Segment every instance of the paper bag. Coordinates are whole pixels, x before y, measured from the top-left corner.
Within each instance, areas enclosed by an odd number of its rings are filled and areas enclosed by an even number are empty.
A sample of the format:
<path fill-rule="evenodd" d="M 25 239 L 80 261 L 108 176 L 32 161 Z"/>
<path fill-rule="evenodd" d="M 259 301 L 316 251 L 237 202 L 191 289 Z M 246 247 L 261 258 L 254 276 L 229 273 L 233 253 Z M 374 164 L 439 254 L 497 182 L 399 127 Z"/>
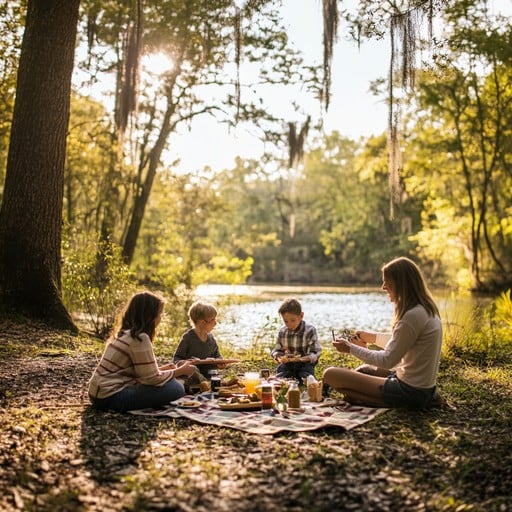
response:
<path fill-rule="evenodd" d="M 317 381 L 313 376 L 308 376 L 306 383 L 307 386 L 308 398 L 310 402 L 322 402 L 322 382 Z"/>

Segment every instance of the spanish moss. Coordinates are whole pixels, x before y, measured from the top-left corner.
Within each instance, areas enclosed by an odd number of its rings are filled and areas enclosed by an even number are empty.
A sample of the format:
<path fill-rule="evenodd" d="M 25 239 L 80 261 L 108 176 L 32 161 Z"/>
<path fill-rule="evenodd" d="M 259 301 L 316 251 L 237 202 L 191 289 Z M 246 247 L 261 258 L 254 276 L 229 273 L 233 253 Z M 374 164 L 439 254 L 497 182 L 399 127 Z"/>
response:
<path fill-rule="evenodd" d="M 121 85 L 120 103 L 118 115 L 118 126 L 121 136 L 125 132 L 129 117 L 137 108 L 137 90 L 140 61 L 140 57 L 142 49 L 142 9 L 141 0 L 137 0 L 132 11 L 131 17 L 125 39 L 124 50 L 126 57 L 124 63 L 124 68 L 122 76 Z"/>
<path fill-rule="evenodd" d="M 289 169 L 296 168 L 302 162 L 304 154 L 304 147 L 309 128 L 311 118 L 309 115 L 297 136 L 297 129 L 294 123 L 290 122 L 288 124 L 289 129 L 288 130 L 289 158 Z"/>
<path fill-rule="evenodd" d="M 390 218 L 393 219 L 395 205 L 399 204 L 401 196 L 401 188 L 400 179 L 402 164 L 400 145 L 401 139 L 401 118 L 400 99 L 396 97 L 395 86 L 405 92 L 413 90 L 415 86 L 416 76 L 416 58 L 419 38 L 425 12 L 428 16 L 428 24 L 429 42 L 432 38 L 432 20 L 434 13 L 433 0 L 428 0 L 417 6 L 402 12 L 397 12 L 391 15 L 389 28 L 391 45 L 390 60 L 388 80 L 388 159 L 390 202 Z"/>
<path fill-rule="evenodd" d="M 241 96 L 240 87 L 240 68 L 242 49 L 242 21 L 243 17 L 241 8 L 235 7 L 234 27 L 235 47 L 236 80 L 235 83 L 235 99 L 237 112 L 236 117 L 236 121 L 238 122 L 240 107 L 240 100 Z"/>
<path fill-rule="evenodd" d="M 331 68 L 334 44 L 337 38 L 338 22 L 338 11 L 337 0 L 323 0 L 323 48 L 324 52 L 323 59 L 323 70 L 324 74 L 322 92 L 322 101 L 327 111 L 330 102 L 331 74 Z"/>

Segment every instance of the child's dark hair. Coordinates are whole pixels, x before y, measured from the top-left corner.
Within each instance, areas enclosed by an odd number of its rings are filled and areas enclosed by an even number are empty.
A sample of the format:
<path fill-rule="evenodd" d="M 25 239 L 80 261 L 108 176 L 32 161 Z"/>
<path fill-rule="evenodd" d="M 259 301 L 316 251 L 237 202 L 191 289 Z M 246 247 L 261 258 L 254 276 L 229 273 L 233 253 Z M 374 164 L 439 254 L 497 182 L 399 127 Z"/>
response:
<path fill-rule="evenodd" d="M 156 329 L 156 321 L 163 311 L 164 301 L 161 297 L 148 291 L 144 291 L 133 295 L 123 312 L 119 324 L 120 326 L 117 332 L 118 337 L 124 331 L 129 330 L 131 336 L 138 339 L 141 333 L 145 333 L 153 340 Z"/>
<path fill-rule="evenodd" d="M 278 311 L 280 315 L 286 313 L 290 313 L 298 315 L 302 314 L 302 308 L 300 303 L 297 299 L 293 298 L 286 298 L 280 306 Z"/>

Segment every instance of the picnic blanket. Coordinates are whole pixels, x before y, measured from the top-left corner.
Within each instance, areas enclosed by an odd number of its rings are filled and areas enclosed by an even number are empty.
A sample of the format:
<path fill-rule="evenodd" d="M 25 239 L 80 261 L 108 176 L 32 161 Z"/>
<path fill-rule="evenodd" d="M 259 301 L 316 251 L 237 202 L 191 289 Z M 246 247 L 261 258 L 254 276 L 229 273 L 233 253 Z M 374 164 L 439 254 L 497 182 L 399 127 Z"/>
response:
<path fill-rule="evenodd" d="M 320 429 L 326 427 L 338 427 L 348 430 L 371 420 L 388 409 L 363 407 L 351 405 L 343 401 L 332 399 L 326 399 L 322 402 L 303 402 L 300 410 L 290 410 L 280 413 L 273 410 L 231 411 L 221 410 L 215 400 L 211 400 L 209 393 L 189 397 L 202 403 L 198 408 L 181 408 L 171 404 L 161 409 L 144 409 L 129 412 L 136 415 L 178 418 L 182 417 L 201 423 L 232 428 L 255 434 L 273 434 L 283 431 L 292 431 L 297 432 Z"/>

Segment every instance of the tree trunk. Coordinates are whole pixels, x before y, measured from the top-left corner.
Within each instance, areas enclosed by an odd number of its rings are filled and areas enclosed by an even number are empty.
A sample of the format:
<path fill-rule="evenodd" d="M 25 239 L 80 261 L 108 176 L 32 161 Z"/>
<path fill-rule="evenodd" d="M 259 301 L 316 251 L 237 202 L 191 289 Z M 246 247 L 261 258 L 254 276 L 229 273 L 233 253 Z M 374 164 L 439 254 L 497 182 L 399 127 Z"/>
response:
<path fill-rule="evenodd" d="M 150 195 L 156 173 L 166 141 L 171 131 L 170 122 L 171 116 L 174 111 L 172 106 L 167 109 L 158 138 L 150 153 L 148 161 L 148 169 L 145 179 L 134 200 L 134 205 L 129 224 L 122 251 L 123 259 L 129 266 L 133 259 L 137 242 L 145 211 Z"/>
<path fill-rule="evenodd" d="M 17 85 L 3 201 L 0 211 L 0 301 L 6 311 L 15 311 L 45 322 L 54 327 L 76 331 L 76 327 L 62 302 L 61 289 L 61 240 L 66 140 L 69 117 L 70 94 L 79 6 L 80 0 L 29 0 L 19 65 Z"/>

